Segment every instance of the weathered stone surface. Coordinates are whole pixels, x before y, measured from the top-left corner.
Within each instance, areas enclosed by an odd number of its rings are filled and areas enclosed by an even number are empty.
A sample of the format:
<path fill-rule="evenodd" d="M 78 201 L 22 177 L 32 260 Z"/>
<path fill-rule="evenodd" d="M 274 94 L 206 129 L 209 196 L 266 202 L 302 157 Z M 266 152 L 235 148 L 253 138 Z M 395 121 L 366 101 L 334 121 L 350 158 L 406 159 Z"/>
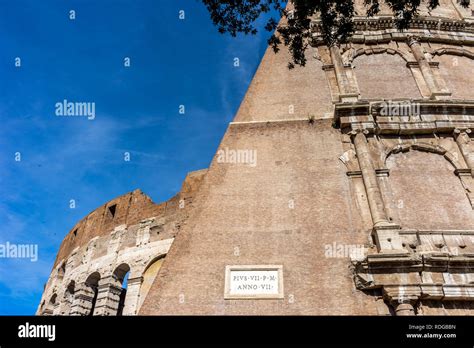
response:
<path fill-rule="evenodd" d="M 43 297 L 38 314 L 88 314 L 95 301 L 94 314 L 114 315 L 121 306 L 120 274 L 129 266 L 131 278 L 123 314 L 238 314 L 393 315 L 474 314 L 474 145 L 471 131 L 474 127 L 473 63 L 474 55 L 474 16 L 454 1 L 442 0 L 440 8 L 430 12 L 424 7 L 407 31 L 397 31 L 387 7 L 375 18 L 356 17 L 357 31 L 350 42 L 340 47 L 326 47 L 321 43 L 319 18 L 314 19 L 312 44 L 306 68 L 287 69 L 288 53 L 275 54 L 267 51 L 234 121 L 230 125 L 208 171 L 189 174 L 179 194 L 168 202 L 156 206 L 139 191 L 117 198 L 92 213 L 77 225 L 65 239 Z M 226 267 L 281 265 L 282 292 L 270 298 L 240 298 L 226 291 Z M 107 215 L 109 206 L 117 204 L 116 217 L 111 220 Z M 75 290 L 71 292 L 70 281 L 75 280 Z M 166 261 L 156 261 L 166 254 Z"/>
<path fill-rule="evenodd" d="M 207 171 L 203 170 L 189 174 L 185 180 L 181 192 L 170 200 L 159 205 L 154 204 L 149 198 L 138 190 L 115 199 L 92 212 L 72 229 L 63 242 L 52 272 L 45 289 L 37 314 L 74 315 L 117 315 L 121 306 L 121 314 L 132 315 L 136 314 L 150 285 L 141 286 L 144 280 L 148 284 L 156 277 L 162 262 L 180 229 L 185 223 L 193 204 L 192 199 Z M 124 276 L 129 273 L 126 295 L 122 288 Z M 121 296 L 125 297 L 125 302 L 119 306 Z M 108 209 L 115 205 L 114 214 Z M 52 298 L 54 303 L 50 305 Z"/>

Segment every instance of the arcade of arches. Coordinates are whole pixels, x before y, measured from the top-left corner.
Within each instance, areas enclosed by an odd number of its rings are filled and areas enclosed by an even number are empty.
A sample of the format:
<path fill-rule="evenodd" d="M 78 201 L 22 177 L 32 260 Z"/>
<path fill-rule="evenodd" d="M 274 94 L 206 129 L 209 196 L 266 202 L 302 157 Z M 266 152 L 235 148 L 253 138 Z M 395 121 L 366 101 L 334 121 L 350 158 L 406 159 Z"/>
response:
<path fill-rule="evenodd" d="M 164 256 L 153 259 L 148 265 L 140 276 L 129 277 L 133 272 L 128 264 L 123 263 L 116 267 L 112 273 L 102 275 L 98 272 L 94 272 L 88 276 L 86 280 L 81 283 L 71 280 L 63 292 L 60 300 L 58 294 L 62 291 L 54 292 L 47 304 L 43 303 L 41 306 L 41 315 L 82 315 L 86 316 L 99 315 L 117 316 L 124 315 L 134 315 L 139 307 L 142 303 L 144 298 L 159 271 L 164 260 Z"/>

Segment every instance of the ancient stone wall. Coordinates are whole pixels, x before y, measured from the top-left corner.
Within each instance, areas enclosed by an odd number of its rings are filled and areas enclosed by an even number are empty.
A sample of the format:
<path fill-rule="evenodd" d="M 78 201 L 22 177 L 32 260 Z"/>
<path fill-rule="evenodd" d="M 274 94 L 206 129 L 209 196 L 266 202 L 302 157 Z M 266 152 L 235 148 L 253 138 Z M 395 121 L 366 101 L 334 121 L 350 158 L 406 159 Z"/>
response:
<path fill-rule="evenodd" d="M 298 66 L 291 70 L 287 69 L 290 56 L 286 50 L 282 50 L 278 55 L 273 54 L 272 48 L 268 48 L 262 61 L 236 116 L 234 121 L 254 121 L 277 120 L 309 118 L 311 116 L 320 118 L 322 115 L 328 118 L 332 118 L 332 103 L 331 94 L 323 68 L 323 64 L 320 60 L 316 49 L 310 48 L 307 53 L 308 64 L 304 67 Z"/>
<path fill-rule="evenodd" d="M 408 30 L 398 31 L 388 10 L 373 18 L 358 17 L 355 22 L 357 30 L 350 43 L 329 48 L 321 41 L 318 19 L 314 19 L 314 36 L 306 70 L 284 71 L 288 56 L 267 51 L 236 117 L 219 148 L 253 150 L 258 160 L 255 164 L 223 162 L 216 156 L 196 198 L 198 208 L 171 248 L 169 256 L 173 261 L 165 263 L 148 294 L 140 314 L 378 314 L 387 315 L 472 314 L 474 295 L 474 217 L 473 146 L 471 130 L 474 126 L 474 103 L 472 99 L 474 30 L 472 12 L 461 8 L 457 2 L 445 0 L 434 12 L 424 9 Z M 228 267 L 257 268 L 266 266 L 281 269 L 282 290 L 272 298 L 256 293 L 250 298 L 229 297 Z M 351 246 L 363 251 L 362 257 L 344 252 Z M 332 118 L 328 119 L 328 99 L 330 98 Z"/>
<path fill-rule="evenodd" d="M 357 207 L 351 199 L 352 194 L 343 163 L 336 159 L 343 153 L 341 134 L 331 126 L 332 120 L 321 120 L 311 124 L 304 121 L 248 124 L 231 124 L 219 148 L 256 150 L 258 164 L 254 167 L 245 164 L 219 163 L 215 158 L 196 198 L 198 207 L 168 254 L 170 262 L 164 265 L 139 314 L 249 314 L 258 315 L 281 314 L 345 314 L 350 313 L 387 314 L 389 309 L 374 305 L 371 298 L 361 292 L 356 291 L 347 258 L 325 257 L 327 246 L 332 247 L 333 243 L 363 245 L 369 242 L 369 231 L 364 229 Z M 283 265 L 284 299 L 262 299 L 230 300 L 224 299 L 225 269 L 227 265 L 250 265 L 254 264 Z"/>
<path fill-rule="evenodd" d="M 39 313 L 114 314 L 120 310 L 127 314 L 246 314 L 387 315 L 474 314 L 474 144 L 471 133 L 474 128 L 473 68 L 474 50 L 474 18 L 471 9 L 463 9 L 456 1 L 442 0 L 442 7 L 431 12 L 424 8 L 406 31 L 398 31 L 388 9 L 372 19 L 360 16 L 355 19 L 356 32 L 346 45 L 326 47 L 321 38 L 319 18 L 314 18 L 307 67 L 287 70 L 288 54 L 267 51 L 234 121 L 230 125 L 207 173 L 188 177 L 179 196 L 157 207 L 138 192 L 117 199 L 116 220 L 110 220 L 110 202 L 88 216 L 65 239 L 43 297 Z M 123 306 L 121 284 L 126 271 L 133 277 Z M 182 211 L 178 207 L 183 197 L 194 208 Z M 257 287 L 246 278 L 267 280 Z"/>
<path fill-rule="evenodd" d="M 181 192 L 167 202 L 157 205 L 147 196 L 138 190 L 114 199 L 92 212 L 75 226 L 63 241 L 50 277 L 48 281 L 37 313 L 45 315 L 133 315 L 137 313 L 150 286 L 156 276 L 173 241 L 181 228 L 185 224 L 189 213 L 193 206 L 193 197 L 198 189 L 206 171 L 189 173 L 183 184 Z"/>

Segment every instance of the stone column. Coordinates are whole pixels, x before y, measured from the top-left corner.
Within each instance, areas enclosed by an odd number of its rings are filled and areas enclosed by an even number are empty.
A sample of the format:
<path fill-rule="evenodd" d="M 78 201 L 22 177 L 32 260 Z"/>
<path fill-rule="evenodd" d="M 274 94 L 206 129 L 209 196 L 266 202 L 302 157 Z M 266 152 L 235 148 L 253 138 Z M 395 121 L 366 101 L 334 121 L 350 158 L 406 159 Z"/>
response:
<path fill-rule="evenodd" d="M 400 275 L 393 278 L 392 276 L 391 281 L 396 281 L 389 285 L 384 285 L 383 288 L 384 298 L 394 309 L 396 316 L 405 316 L 416 315 L 414 306 L 418 301 L 422 295 L 420 285 L 408 284 L 407 285 L 408 279 L 407 277 L 400 277 Z"/>
<path fill-rule="evenodd" d="M 365 130 L 356 130 L 351 132 L 355 149 L 359 164 L 367 196 L 367 199 L 373 222 L 373 233 L 377 246 L 379 252 L 396 253 L 408 253 L 403 249 L 399 233 L 400 226 L 389 221 L 385 208 L 385 206 L 379 185 L 375 169 L 368 146 L 365 134 L 369 133 Z"/>
<path fill-rule="evenodd" d="M 422 73 L 424 79 L 431 93 L 431 97 L 432 97 L 439 93 L 439 88 L 436 83 L 434 75 L 432 71 L 429 63 L 426 58 L 424 54 L 421 46 L 417 38 L 411 36 L 408 43 L 419 66 Z"/>
<path fill-rule="evenodd" d="M 112 276 L 108 276 L 110 277 L 101 278 L 99 282 L 97 300 L 94 312 L 94 315 L 111 316 L 117 315 L 120 300 L 120 296 L 122 291 L 122 285 Z"/>
<path fill-rule="evenodd" d="M 125 303 L 123 311 L 123 315 L 136 315 L 138 311 L 139 303 L 139 298 L 141 285 L 143 281 L 143 276 L 128 279 L 127 288 L 127 294 L 125 299 Z"/>
<path fill-rule="evenodd" d="M 469 145 L 471 141 L 469 134 L 471 133 L 471 129 L 455 129 L 454 134 L 455 140 L 458 145 L 462 155 L 467 165 L 471 170 L 471 174 L 474 168 L 474 153 L 470 152 Z"/>
<path fill-rule="evenodd" d="M 385 202 L 385 209 L 388 219 L 392 223 L 401 221 L 400 220 L 398 208 L 394 204 L 394 200 L 392 190 L 389 179 L 389 170 L 384 168 L 385 169 L 376 169 L 376 173 L 379 185 L 382 195 L 385 199 L 384 204 Z"/>
<path fill-rule="evenodd" d="M 351 102 L 357 101 L 359 95 L 358 91 L 356 87 L 352 85 L 346 73 L 345 67 L 338 47 L 334 45 L 330 47 L 331 58 L 333 62 L 340 93 L 340 98 L 342 102 L 346 101 Z"/>
<path fill-rule="evenodd" d="M 75 292 L 70 314 L 72 316 L 84 316 L 89 315 L 90 311 L 91 311 L 95 294 L 91 287 L 84 283 L 77 286 L 77 288 Z"/>
<path fill-rule="evenodd" d="M 374 166 L 373 165 L 369 151 L 365 134 L 361 131 L 355 131 L 351 133 L 353 136 L 353 140 L 363 179 L 364 184 L 366 189 L 369 206 L 371 213 L 374 226 L 375 227 L 380 225 L 389 223 L 386 213 L 382 196 L 378 183 Z"/>
<path fill-rule="evenodd" d="M 137 232 L 136 237 L 136 245 L 137 247 L 148 244 L 150 239 L 150 226 L 153 220 L 154 220 L 152 217 L 151 219 L 147 219 L 140 222 L 140 226 Z"/>
<path fill-rule="evenodd" d="M 414 306 L 410 303 L 396 303 L 394 306 L 395 310 L 395 314 L 398 316 L 411 316 L 415 315 Z"/>
<path fill-rule="evenodd" d="M 53 315 L 57 316 L 61 315 L 61 305 L 59 301 L 59 297 L 54 305 L 53 311 Z"/>
<path fill-rule="evenodd" d="M 66 293 L 64 293 L 60 302 L 60 306 L 58 310 L 58 315 L 70 315 L 72 303 L 73 298 L 72 300 Z"/>

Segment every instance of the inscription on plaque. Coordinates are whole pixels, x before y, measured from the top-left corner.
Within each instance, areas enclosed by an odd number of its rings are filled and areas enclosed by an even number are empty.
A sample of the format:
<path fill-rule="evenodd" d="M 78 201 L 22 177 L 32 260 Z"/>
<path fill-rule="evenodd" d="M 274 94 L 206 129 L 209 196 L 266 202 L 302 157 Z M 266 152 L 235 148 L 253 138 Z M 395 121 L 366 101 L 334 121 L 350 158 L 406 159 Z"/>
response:
<path fill-rule="evenodd" d="M 229 299 L 245 299 L 250 298 L 254 299 L 283 298 L 283 284 L 282 265 L 235 265 L 235 266 L 226 266 L 226 275 L 225 294 L 224 298 Z"/>

